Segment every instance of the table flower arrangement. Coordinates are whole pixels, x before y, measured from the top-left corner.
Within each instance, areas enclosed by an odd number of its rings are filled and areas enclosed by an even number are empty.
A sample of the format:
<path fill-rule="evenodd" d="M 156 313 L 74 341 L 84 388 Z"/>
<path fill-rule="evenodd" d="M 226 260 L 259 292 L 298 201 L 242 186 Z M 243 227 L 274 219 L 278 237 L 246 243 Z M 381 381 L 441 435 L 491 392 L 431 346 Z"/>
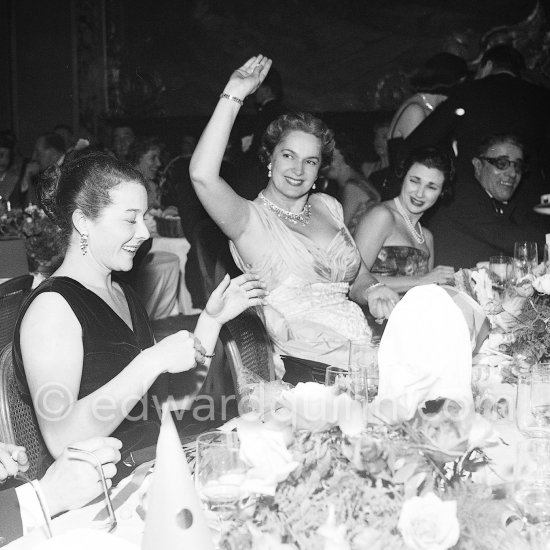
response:
<path fill-rule="evenodd" d="M 252 475 L 279 472 L 280 476 L 271 476 L 272 490 L 256 491 L 264 495 L 252 506 L 246 507 L 236 523 L 225 533 L 221 548 L 257 548 L 279 550 L 306 549 L 325 550 L 384 549 L 444 550 L 450 548 L 464 549 L 533 548 L 513 530 L 505 528 L 501 520 L 504 514 L 510 514 L 509 503 L 504 499 L 495 499 L 492 488 L 472 481 L 473 473 L 490 465 L 483 449 L 496 442 L 490 424 L 476 413 L 448 415 L 453 405 L 443 401 L 431 412 L 421 407 L 423 395 L 417 394 L 416 407 L 406 406 L 392 408 L 398 412 L 392 419 L 375 403 L 369 410 L 377 422 L 365 430 L 358 429 L 360 421 L 347 399 L 335 395 L 332 389 L 313 383 L 300 384 L 294 389 L 284 391 L 274 406 L 257 416 L 240 419 L 238 428 L 244 458 L 251 466 Z M 265 443 L 270 438 L 272 442 L 269 454 Z M 267 456 L 278 456 L 274 464 Z"/>
<path fill-rule="evenodd" d="M 502 365 L 502 377 L 505 382 L 516 383 L 519 374 L 528 371 L 533 364 L 550 355 L 550 273 L 545 273 L 546 268 L 542 263 L 533 273 L 508 286 L 503 293 L 495 290 L 488 270 L 484 268 L 474 270 L 462 269 L 455 274 L 455 283 L 458 288 L 472 297 L 479 303 L 490 320 L 492 330 L 485 347 L 486 354 L 495 351 L 503 355 L 506 360 Z"/>
<path fill-rule="evenodd" d="M 24 209 L 8 209 L 0 203 L 0 237 L 14 237 L 23 238 L 25 242 L 30 269 L 34 271 L 44 266 L 48 267 L 56 265 L 62 258 L 62 244 L 59 229 L 49 220 L 44 211 L 35 205 L 31 205 Z"/>

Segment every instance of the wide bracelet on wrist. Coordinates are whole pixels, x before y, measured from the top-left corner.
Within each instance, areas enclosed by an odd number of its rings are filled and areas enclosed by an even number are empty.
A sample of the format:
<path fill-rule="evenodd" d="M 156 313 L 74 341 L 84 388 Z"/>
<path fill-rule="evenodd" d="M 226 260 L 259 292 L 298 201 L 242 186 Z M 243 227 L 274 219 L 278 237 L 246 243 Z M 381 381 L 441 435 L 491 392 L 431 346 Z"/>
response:
<path fill-rule="evenodd" d="M 241 99 L 235 96 L 233 96 L 224 92 L 219 95 L 220 99 L 225 99 L 236 102 L 238 104 L 241 106 L 244 104 L 244 101 Z"/>
<path fill-rule="evenodd" d="M 369 294 L 372 289 L 382 286 L 385 286 L 385 284 L 381 282 L 377 281 L 370 284 L 364 289 L 363 293 L 365 297 Z"/>

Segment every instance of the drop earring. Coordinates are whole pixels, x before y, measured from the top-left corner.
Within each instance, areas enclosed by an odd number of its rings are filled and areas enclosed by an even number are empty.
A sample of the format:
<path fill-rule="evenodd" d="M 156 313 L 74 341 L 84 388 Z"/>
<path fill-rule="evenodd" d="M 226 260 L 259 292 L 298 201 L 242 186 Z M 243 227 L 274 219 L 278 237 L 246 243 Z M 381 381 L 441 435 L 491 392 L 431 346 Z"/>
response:
<path fill-rule="evenodd" d="M 270 162 L 267 167 L 268 169 L 268 178 L 271 178 L 272 176 L 272 172 L 271 170 L 272 166 Z"/>
<path fill-rule="evenodd" d="M 83 232 L 80 236 L 80 243 L 79 245 L 83 256 L 87 253 L 88 247 L 88 234 Z"/>
<path fill-rule="evenodd" d="M 314 183 L 312 187 L 313 190 L 316 190 L 316 183 Z"/>

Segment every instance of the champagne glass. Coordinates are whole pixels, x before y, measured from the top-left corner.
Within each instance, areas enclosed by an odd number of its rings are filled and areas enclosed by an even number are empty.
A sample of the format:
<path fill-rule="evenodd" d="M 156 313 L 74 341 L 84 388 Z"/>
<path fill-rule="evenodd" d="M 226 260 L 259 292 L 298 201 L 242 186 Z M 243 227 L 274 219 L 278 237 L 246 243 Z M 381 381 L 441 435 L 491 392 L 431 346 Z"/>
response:
<path fill-rule="evenodd" d="M 325 381 L 325 385 L 333 387 L 336 394 L 344 393 L 348 394 L 352 399 L 360 404 L 361 408 L 361 428 L 364 430 L 367 424 L 367 404 L 368 400 L 366 369 L 349 369 L 344 367 L 330 366 L 326 368 Z"/>
<path fill-rule="evenodd" d="M 538 263 L 538 252 L 537 243 L 533 242 L 524 241 L 522 242 L 515 242 L 514 247 L 514 274 L 516 281 L 532 273 L 533 269 L 537 267 Z"/>
<path fill-rule="evenodd" d="M 522 435 L 529 438 L 534 437 L 544 437 L 545 433 L 538 427 L 536 419 L 532 413 L 531 402 L 531 383 L 532 377 L 530 372 L 528 373 L 520 373 L 518 376 L 515 412 L 515 420 L 517 428 Z"/>
<path fill-rule="evenodd" d="M 531 374 L 531 381 L 530 398 L 531 412 L 536 421 L 536 425 L 539 431 L 546 437 L 550 437 L 550 363 L 539 363 L 533 366 Z"/>
<path fill-rule="evenodd" d="M 502 255 L 492 256 L 489 259 L 489 271 L 491 279 L 493 283 L 493 287 L 499 290 L 503 290 L 512 277 L 513 269 L 513 259 L 508 256 Z"/>
<path fill-rule="evenodd" d="M 235 517 L 243 500 L 247 497 L 243 488 L 243 484 L 248 469 L 245 463 L 240 459 L 238 435 L 234 432 L 228 432 L 214 431 L 199 435 L 197 439 L 197 449 L 195 471 L 195 482 L 197 490 L 207 513 L 207 518 L 213 516 L 221 527 L 223 522 Z"/>
<path fill-rule="evenodd" d="M 516 462 L 514 469 L 514 480 L 513 497 L 525 521 L 529 524 L 550 526 L 550 440 L 543 438 L 531 438 L 519 442 L 517 446 Z"/>

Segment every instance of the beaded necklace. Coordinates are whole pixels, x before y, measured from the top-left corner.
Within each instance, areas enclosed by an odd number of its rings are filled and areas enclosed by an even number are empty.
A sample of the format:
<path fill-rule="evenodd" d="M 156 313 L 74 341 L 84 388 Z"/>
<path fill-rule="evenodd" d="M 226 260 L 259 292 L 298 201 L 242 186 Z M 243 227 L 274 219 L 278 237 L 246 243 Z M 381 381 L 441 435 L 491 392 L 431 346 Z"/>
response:
<path fill-rule="evenodd" d="M 293 224 L 301 223 L 304 227 L 309 224 L 311 217 L 311 205 L 307 201 L 301 212 L 297 214 L 283 209 L 272 202 L 264 196 L 263 192 L 259 192 L 259 196 L 265 206 L 277 215 L 280 219 L 284 219 Z"/>
<path fill-rule="evenodd" d="M 407 226 L 414 238 L 419 244 L 423 244 L 425 242 L 425 238 L 419 221 L 418 224 L 419 231 L 416 230 L 408 215 L 402 205 L 398 197 L 394 197 L 394 202 L 397 209 L 405 221 Z"/>

